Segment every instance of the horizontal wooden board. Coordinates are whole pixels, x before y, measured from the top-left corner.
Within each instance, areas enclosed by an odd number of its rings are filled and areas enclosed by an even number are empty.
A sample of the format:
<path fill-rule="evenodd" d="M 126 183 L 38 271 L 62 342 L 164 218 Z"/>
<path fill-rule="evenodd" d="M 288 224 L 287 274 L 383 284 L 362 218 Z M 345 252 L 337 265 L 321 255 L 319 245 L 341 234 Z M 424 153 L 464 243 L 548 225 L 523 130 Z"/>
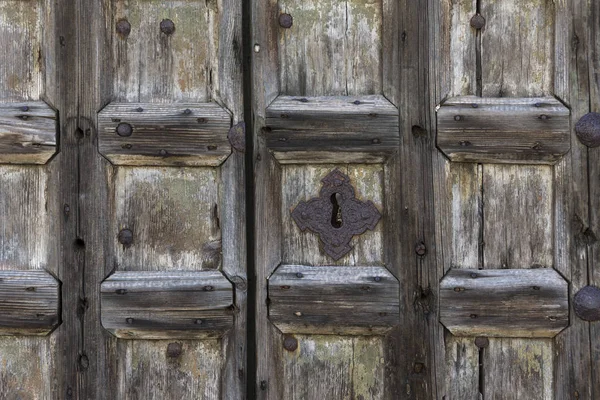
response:
<path fill-rule="evenodd" d="M 307 97 L 295 96 L 280 96 L 267 107 L 265 135 L 268 148 L 280 163 L 320 163 L 343 162 L 378 163 L 397 151 L 399 143 L 398 125 L 399 127 L 398 109 L 382 96 L 378 95 L 366 96 Z"/>
<path fill-rule="evenodd" d="M 60 283 L 48 272 L 41 270 L 32 270 L 24 271 L 9 270 L 0 272 L 0 335 L 45 335 L 52 331 L 60 322 Z"/>
<path fill-rule="evenodd" d="M 0 164 L 44 164 L 56 153 L 57 131 L 57 113 L 42 101 L 32 101 L 28 102 L 0 103 Z"/>
<path fill-rule="evenodd" d="M 269 279 L 268 285 L 269 307 L 269 320 L 284 333 L 369 335 L 383 334 L 399 323 L 399 284 L 395 277 L 384 267 L 355 267 L 283 265 L 278 268 Z"/>
<path fill-rule="evenodd" d="M 533 269 L 452 269 L 445 275 L 440 284 L 440 322 L 455 335 L 462 336 L 515 337 L 553 337 L 569 324 L 568 284 L 554 269 L 537 268 Z"/>
<path fill-rule="evenodd" d="M 569 110 L 553 97 L 527 98 L 483 98 L 472 96 L 450 98 L 440 106 L 437 114 L 438 130 L 437 145 L 452 161 L 465 162 L 514 163 L 541 164 L 554 164 L 570 149 L 570 139 Z"/>
<path fill-rule="evenodd" d="M 152 339 L 183 339 L 219 337 L 233 325 L 233 286 L 219 271 L 177 271 L 161 272 L 139 271 L 117 271 L 101 284 L 101 302 L 102 324 L 108 331 L 121 338 Z"/>
<path fill-rule="evenodd" d="M 154 166 L 218 166 L 231 154 L 231 147 L 227 137 L 231 122 L 231 117 L 228 112 L 215 103 L 185 103 L 167 104 L 145 103 L 110 103 L 98 115 L 99 146 L 100 152 L 115 165 Z M 120 124 L 129 124 L 131 131 L 128 136 L 121 136 L 116 132 Z"/>

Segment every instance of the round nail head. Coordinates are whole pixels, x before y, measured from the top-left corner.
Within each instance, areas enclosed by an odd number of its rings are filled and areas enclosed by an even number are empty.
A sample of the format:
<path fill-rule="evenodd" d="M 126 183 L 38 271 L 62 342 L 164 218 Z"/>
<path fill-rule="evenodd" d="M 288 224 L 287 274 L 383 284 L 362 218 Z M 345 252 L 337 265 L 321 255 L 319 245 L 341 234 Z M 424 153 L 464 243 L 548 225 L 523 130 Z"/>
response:
<path fill-rule="evenodd" d="M 119 123 L 116 129 L 117 134 L 122 137 L 128 137 L 132 135 L 133 129 L 131 125 L 127 123 Z"/>
<path fill-rule="evenodd" d="M 486 337 L 476 337 L 475 340 L 475 345 L 479 348 L 485 348 L 489 346 L 489 339 Z"/>
<path fill-rule="evenodd" d="M 588 147 L 596 147 L 600 146 L 600 113 L 593 112 L 585 115 L 576 123 L 575 127 L 575 131 L 577 136 L 581 143 Z"/>
<path fill-rule="evenodd" d="M 160 28 L 161 32 L 167 35 L 172 35 L 175 31 L 175 26 L 173 21 L 169 19 L 163 19 L 160 23 Z"/>
<path fill-rule="evenodd" d="M 586 321 L 600 321 L 600 288 L 593 286 L 586 286 L 577 292 L 574 298 L 574 309 L 577 316 Z"/>
<path fill-rule="evenodd" d="M 295 351 L 298 347 L 298 342 L 296 338 L 292 336 L 286 336 L 284 340 L 284 341 L 283 345 L 286 350 L 291 352 Z"/>
<path fill-rule="evenodd" d="M 122 19 L 117 22 L 116 27 L 116 32 L 120 35 L 124 37 L 125 37 L 129 35 L 131 31 L 131 26 L 129 22 L 125 19 Z"/>
<path fill-rule="evenodd" d="M 133 242 L 133 234 L 131 230 L 127 229 L 123 229 L 119 232 L 118 237 L 118 242 L 125 246 L 130 246 Z"/>
<path fill-rule="evenodd" d="M 279 23 L 282 28 L 288 29 L 292 27 L 293 23 L 293 17 L 289 14 L 285 13 L 281 13 L 279 17 Z"/>
<path fill-rule="evenodd" d="M 482 29 L 485 25 L 485 19 L 481 14 L 477 13 L 471 18 L 470 23 L 471 27 L 478 30 Z"/>

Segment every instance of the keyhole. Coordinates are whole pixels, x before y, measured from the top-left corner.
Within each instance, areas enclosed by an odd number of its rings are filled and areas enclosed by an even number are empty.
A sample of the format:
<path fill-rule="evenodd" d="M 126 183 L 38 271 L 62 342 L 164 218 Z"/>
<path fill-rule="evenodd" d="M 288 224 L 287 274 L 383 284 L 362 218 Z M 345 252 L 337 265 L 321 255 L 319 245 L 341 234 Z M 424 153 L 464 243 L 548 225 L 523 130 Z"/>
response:
<path fill-rule="evenodd" d="M 341 209 L 339 205 L 339 200 L 341 200 L 341 193 L 333 193 L 330 198 L 331 202 L 333 206 L 332 211 L 331 223 L 334 228 L 339 228 L 343 225 L 342 214 Z"/>

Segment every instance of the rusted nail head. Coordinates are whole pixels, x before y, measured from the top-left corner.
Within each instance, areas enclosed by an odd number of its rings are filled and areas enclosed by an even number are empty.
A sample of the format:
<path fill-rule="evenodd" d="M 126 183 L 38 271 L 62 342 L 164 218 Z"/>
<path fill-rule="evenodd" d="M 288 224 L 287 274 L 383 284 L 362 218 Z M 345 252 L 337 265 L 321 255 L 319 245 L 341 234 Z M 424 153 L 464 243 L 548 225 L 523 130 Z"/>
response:
<path fill-rule="evenodd" d="M 162 157 L 166 157 L 168 154 L 168 152 L 166 150 L 162 149 L 159 151 L 159 155 Z"/>
<path fill-rule="evenodd" d="M 126 321 L 127 324 L 133 324 L 134 320 L 133 318 L 127 318 Z"/>
<path fill-rule="evenodd" d="M 160 28 L 161 32 L 167 35 L 169 35 L 173 34 L 175 30 L 175 26 L 173 21 L 169 19 L 163 19 L 160 23 Z"/>
<path fill-rule="evenodd" d="M 173 342 L 175 343 L 170 343 L 168 344 L 166 353 L 169 358 L 176 358 L 180 356 L 182 352 L 182 347 L 181 343 L 179 343 Z"/>
<path fill-rule="evenodd" d="M 592 148 L 600 146 L 600 113 L 593 112 L 585 115 L 576 123 L 575 127 L 575 131 L 579 140 L 586 146 Z"/>
<path fill-rule="evenodd" d="M 479 348 L 485 348 L 489 346 L 489 339 L 486 337 L 476 337 L 475 340 L 475 345 Z"/>
<path fill-rule="evenodd" d="M 283 343 L 284 348 L 288 351 L 292 352 L 298 349 L 298 342 L 296 338 L 292 336 L 286 336 Z"/>
<path fill-rule="evenodd" d="M 116 131 L 119 136 L 124 137 L 128 137 L 132 135 L 133 129 L 131 125 L 127 123 L 119 123 L 117 126 Z"/>
<path fill-rule="evenodd" d="M 131 30 L 131 26 L 128 20 L 124 19 L 120 19 L 117 23 L 116 26 L 116 32 L 120 35 L 124 37 L 128 36 L 130 34 Z"/>
<path fill-rule="evenodd" d="M 131 230 L 129 229 L 123 229 L 119 232 L 118 237 L 118 239 L 119 243 L 125 246 L 130 246 L 133 242 L 133 234 Z"/>
<path fill-rule="evenodd" d="M 593 286 L 586 286 L 577 292 L 574 298 L 574 309 L 577 316 L 586 321 L 600 321 L 600 288 Z"/>
<path fill-rule="evenodd" d="M 418 374 L 422 373 L 425 368 L 425 366 L 424 364 L 420 362 L 416 362 L 413 367 L 413 371 Z"/>
<path fill-rule="evenodd" d="M 122 288 L 120 289 L 115 290 L 115 293 L 120 295 L 124 295 L 127 294 L 127 290 Z"/>
<path fill-rule="evenodd" d="M 186 115 L 188 115 L 192 114 L 192 111 L 189 109 L 185 109 L 183 113 Z"/>
<path fill-rule="evenodd" d="M 471 27 L 478 30 L 482 29 L 485 25 L 485 19 L 481 14 L 477 13 L 471 18 L 470 23 Z"/>
<path fill-rule="evenodd" d="M 293 18 L 291 15 L 286 13 L 282 13 L 279 17 L 279 25 L 283 28 L 288 29 L 292 27 L 293 23 Z"/>

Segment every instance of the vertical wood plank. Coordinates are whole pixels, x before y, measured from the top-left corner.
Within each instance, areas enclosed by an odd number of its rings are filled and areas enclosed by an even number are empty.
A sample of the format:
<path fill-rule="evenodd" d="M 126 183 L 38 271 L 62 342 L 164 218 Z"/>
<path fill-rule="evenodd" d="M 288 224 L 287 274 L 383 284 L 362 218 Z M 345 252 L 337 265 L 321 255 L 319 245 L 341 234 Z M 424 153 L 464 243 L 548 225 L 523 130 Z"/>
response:
<path fill-rule="evenodd" d="M 283 93 L 290 95 L 346 95 L 377 94 L 381 93 L 381 35 L 382 7 L 381 0 L 348 0 L 344 1 L 318 0 L 301 1 L 293 0 L 279 1 L 280 12 L 292 14 L 293 26 L 288 29 L 280 28 L 279 39 L 281 75 L 280 80 Z"/>
<path fill-rule="evenodd" d="M 476 1 L 470 0 L 460 0 L 451 3 L 451 12 L 448 13 L 451 17 L 449 33 L 450 39 L 450 46 L 448 54 L 451 58 L 449 65 L 451 69 L 451 89 L 450 96 L 455 96 L 472 95 L 477 93 L 477 79 L 476 50 L 478 38 L 476 30 L 470 26 L 470 21 L 477 11 Z"/>
<path fill-rule="evenodd" d="M 499 97 L 520 97 L 548 95 L 553 91 L 554 51 L 554 2 L 543 0 L 482 0 L 481 5 L 481 13 L 486 20 L 485 27 L 482 32 L 481 57 L 482 79 L 482 96 Z"/>

